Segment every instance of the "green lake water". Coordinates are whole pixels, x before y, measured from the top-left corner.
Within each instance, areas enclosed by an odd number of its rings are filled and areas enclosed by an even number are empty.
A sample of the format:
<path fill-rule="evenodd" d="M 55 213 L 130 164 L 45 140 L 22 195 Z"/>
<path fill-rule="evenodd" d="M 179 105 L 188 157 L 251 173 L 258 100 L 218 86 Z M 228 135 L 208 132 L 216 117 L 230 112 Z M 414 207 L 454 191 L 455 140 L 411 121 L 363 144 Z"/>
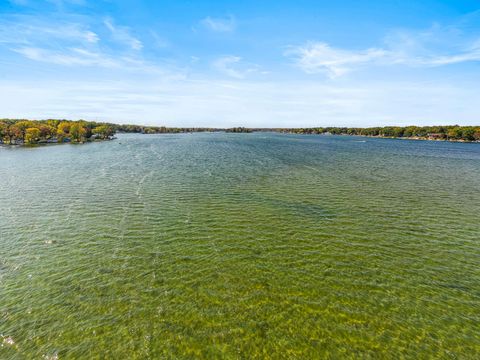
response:
<path fill-rule="evenodd" d="M 0 359 L 171 359 L 204 358 L 220 359 L 411 358 L 480 359 L 480 144 L 470 144 L 347 137 L 268 134 L 202 134 L 170 135 L 123 135 L 111 142 L 31 148 L 0 148 Z"/>

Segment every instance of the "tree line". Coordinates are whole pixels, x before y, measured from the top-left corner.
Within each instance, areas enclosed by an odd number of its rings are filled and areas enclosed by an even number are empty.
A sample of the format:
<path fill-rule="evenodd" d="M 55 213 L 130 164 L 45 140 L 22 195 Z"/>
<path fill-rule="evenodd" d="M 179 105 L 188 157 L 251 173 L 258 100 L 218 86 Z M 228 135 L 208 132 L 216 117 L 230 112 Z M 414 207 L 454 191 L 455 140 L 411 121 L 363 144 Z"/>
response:
<path fill-rule="evenodd" d="M 200 127 L 202 128 L 186 127 L 183 128 L 179 127 L 151 126 L 133 125 L 130 124 L 126 125 L 115 125 L 116 131 L 126 133 L 132 133 L 155 134 L 178 133 L 205 132 L 209 132 L 224 131 L 224 129 L 216 128 L 210 128 Z"/>
<path fill-rule="evenodd" d="M 0 144 L 28 144 L 73 142 L 80 143 L 95 140 L 104 140 L 111 139 L 116 132 L 131 133 L 154 134 L 203 132 L 215 132 L 220 131 L 236 133 L 244 133 L 266 131 L 297 134 L 321 134 L 344 135 L 354 135 L 393 138 L 404 138 L 480 142 L 480 126 L 461 126 L 457 125 L 441 126 L 415 126 L 399 127 L 395 126 L 360 128 L 336 127 L 292 128 L 248 128 L 242 127 L 226 128 L 188 128 L 157 126 L 123 125 L 108 123 L 103 123 L 81 120 L 75 121 L 51 119 L 47 120 L 32 120 L 0 119 Z"/>
<path fill-rule="evenodd" d="M 361 128 L 335 127 L 302 128 L 274 129 L 284 133 L 305 134 L 322 134 L 345 135 L 374 136 L 372 137 L 403 138 L 425 139 L 440 140 L 465 141 L 480 141 L 480 126 L 464 126 L 453 125 L 449 126 L 425 126 L 421 127 L 417 126 L 398 127 L 394 126 Z"/>
<path fill-rule="evenodd" d="M 70 142 L 81 143 L 97 139 L 104 140 L 112 138 L 115 133 L 115 124 L 100 123 L 81 120 L 77 121 L 59 120 L 52 119 L 46 120 L 26 120 L 0 119 L 0 143 L 12 145 L 25 144 L 56 143 Z"/>

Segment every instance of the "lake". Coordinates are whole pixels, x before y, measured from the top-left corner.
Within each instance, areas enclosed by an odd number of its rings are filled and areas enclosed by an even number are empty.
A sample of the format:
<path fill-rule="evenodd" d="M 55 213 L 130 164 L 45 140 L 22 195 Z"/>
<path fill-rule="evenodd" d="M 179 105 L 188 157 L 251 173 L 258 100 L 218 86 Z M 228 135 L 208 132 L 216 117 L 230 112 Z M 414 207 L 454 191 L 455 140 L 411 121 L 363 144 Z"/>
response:
<path fill-rule="evenodd" d="M 266 358 L 479 358 L 480 350 L 480 144 L 475 144 L 311 135 L 198 133 L 173 135 L 119 135 L 115 141 L 76 145 L 56 145 L 33 148 L 0 148 L 0 359 L 147 358 L 222 358 L 241 359 Z"/>

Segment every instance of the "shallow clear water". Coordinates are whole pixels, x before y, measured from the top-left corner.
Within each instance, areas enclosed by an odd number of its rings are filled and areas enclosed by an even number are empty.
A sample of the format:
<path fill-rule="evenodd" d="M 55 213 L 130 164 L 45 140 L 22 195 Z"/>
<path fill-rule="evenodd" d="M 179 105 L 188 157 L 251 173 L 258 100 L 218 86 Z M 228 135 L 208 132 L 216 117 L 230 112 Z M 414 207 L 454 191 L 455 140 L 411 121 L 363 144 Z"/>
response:
<path fill-rule="evenodd" d="M 69 358 L 322 358 L 480 358 L 480 144 L 255 133 L 241 134 L 122 135 L 113 142 L 31 148 L 0 149 L 0 359 Z"/>

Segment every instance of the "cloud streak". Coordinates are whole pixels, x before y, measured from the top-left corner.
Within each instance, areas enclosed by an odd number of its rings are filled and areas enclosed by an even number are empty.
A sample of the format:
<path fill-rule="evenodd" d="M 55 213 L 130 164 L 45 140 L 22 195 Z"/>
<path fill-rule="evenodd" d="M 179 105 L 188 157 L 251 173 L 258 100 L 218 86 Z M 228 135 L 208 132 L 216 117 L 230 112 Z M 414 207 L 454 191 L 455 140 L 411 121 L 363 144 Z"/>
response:
<path fill-rule="evenodd" d="M 94 44 L 99 42 L 100 38 L 98 34 L 91 30 L 86 26 L 81 24 L 60 22 L 54 26 L 32 18 L 28 17 L 18 17 L 11 20 L 7 20 L 0 22 L 0 44 L 33 44 L 37 45 L 41 44 L 48 45 L 55 41 L 64 41 L 68 43 L 76 43 Z"/>
<path fill-rule="evenodd" d="M 140 51 L 143 47 L 143 43 L 138 39 L 130 34 L 130 28 L 123 26 L 116 26 L 112 18 L 106 18 L 104 21 L 104 25 L 109 29 L 113 37 L 113 39 L 120 43 L 124 44 L 134 50 Z"/>
<path fill-rule="evenodd" d="M 98 68 L 102 70 L 119 71 L 123 73 L 134 73 L 139 75 L 158 76 L 162 76 L 168 79 L 183 79 L 185 76 L 183 69 L 174 68 L 151 63 L 139 58 L 126 56 L 115 56 L 99 51 L 95 51 L 74 47 L 60 50 L 56 50 L 36 47 L 27 47 L 13 49 L 16 53 L 20 54 L 30 60 L 48 64 L 70 67 L 83 67 Z"/>
<path fill-rule="evenodd" d="M 297 46 L 289 46 L 284 55 L 292 59 L 295 65 L 307 74 L 313 74 L 322 73 L 333 79 L 340 77 L 352 71 L 371 66 L 392 66 L 399 65 L 411 67 L 436 67 L 467 62 L 480 62 L 480 38 L 467 41 L 453 41 L 438 45 L 438 40 L 443 38 L 442 34 L 434 34 L 427 32 L 416 34 L 411 34 L 404 32 L 399 32 L 393 35 L 387 36 L 385 40 L 385 47 L 370 48 L 361 50 L 352 50 L 333 47 L 325 42 L 310 42 Z"/>
<path fill-rule="evenodd" d="M 57 51 L 35 47 L 22 47 L 13 50 L 31 60 L 48 63 L 67 66 L 97 66 L 109 68 L 117 68 L 121 67 L 121 62 L 112 59 L 100 53 L 93 52 L 79 48 L 71 48 L 64 51 Z"/>
<path fill-rule="evenodd" d="M 224 56 L 214 61 L 213 66 L 220 72 L 231 77 L 239 79 L 244 78 L 244 73 L 241 72 L 237 70 L 232 67 L 233 66 L 241 61 L 241 58 L 236 56 Z"/>
<path fill-rule="evenodd" d="M 230 16 L 226 18 L 213 18 L 209 16 L 200 21 L 201 24 L 206 28 L 212 31 L 217 32 L 233 32 L 236 28 L 236 21 L 234 17 Z"/>
<path fill-rule="evenodd" d="M 285 55 L 293 57 L 298 67 L 308 74 L 320 73 L 324 73 L 331 78 L 335 78 L 343 75 L 350 71 L 355 67 L 375 62 L 387 56 L 387 51 L 373 48 L 355 52 L 347 50 L 334 48 L 323 42 L 312 42 L 301 46 L 293 47 L 286 51 Z"/>
<path fill-rule="evenodd" d="M 0 46 L 9 51 L 18 54 L 27 59 L 41 63 L 69 67 L 85 67 L 118 70 L 148 74 L 182 73 L 170 65 L 161 65 L 158 60 L 154 63 L 144 60 L 140 51 L 143 45 L 141 41 L 130 35 L 128 28 L 115 25 L 112 19 L 106 19 L 105 24 L 97 22 L 96 32 L 92 28 L 91 19 L 72 16 L 68 16 L 53 23 L 41 17 L 36 17 L 29 15 L 13 15 L 0 20 Z M 101 29 L 106 25 L 112 36 Z M 118 46 L 115 42 L 120 42 L 122 46 Z"/>
<path fill-rule="evenodd" d="M 219 72 L 230 77 L 237 79 L 243 79 L 249 74 L 258 72 L 259 67 L 260 66 L 248 63 L 243 63 L 242 58 L 238 56 L 227 55 L 220 57 L 213 62 L 213 68 Z"/>

